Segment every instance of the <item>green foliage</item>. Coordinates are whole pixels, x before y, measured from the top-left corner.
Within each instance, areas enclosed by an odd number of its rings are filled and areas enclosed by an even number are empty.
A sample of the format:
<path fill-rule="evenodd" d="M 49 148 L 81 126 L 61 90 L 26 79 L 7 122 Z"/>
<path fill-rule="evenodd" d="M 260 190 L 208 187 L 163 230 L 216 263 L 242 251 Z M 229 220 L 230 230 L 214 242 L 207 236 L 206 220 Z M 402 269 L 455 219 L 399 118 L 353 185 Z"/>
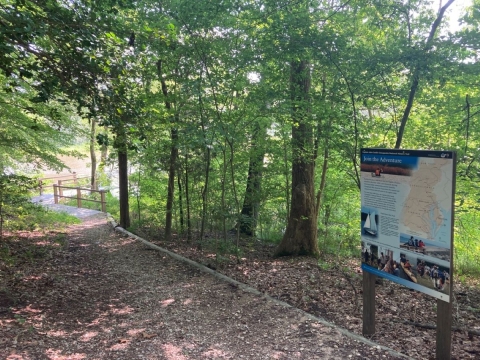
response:
<path fill-rule="evenodd" d="M 8 217 L 4 223 L 4 230 L 12 232 L 19 231 L 28 231 L 39 230 L 46 231 L 62 229 L 69 225 L 81 222 L 78 218 L 63 212 L 57 212 L 48 210 L 41 206 L 30 203 L 25 203 L 23 206 L 18 208 L 18 210 L 14 216 Z"/>
<path fill-rule="evenodd" d="M 279 242 L 285 230 L 292 192 L 292 105 L 305 109 L 304 119 L 315 137 L 299 156 L 316 156 L 316 189 L 320 189 L 323 156 L 329 161 L 318 216 L 318 241 L 321 252 L 349 256 L 358 252 L 359 234 L 359 197 L 358 152 L 360 147 L 394 147 L 414 76 L 421 78 L 402 142 L 403 148 L 454 149 L 458 152 L 455 264 L 462 273 L 480 273 L 478 238 L 480 206 L 479 96 L 478 29 L 478 0 L 464 15 L 465 28 L 448 34 L 445 22 L 427 50 L 426 43 L 436 13 L 427 0 L 401 2 L 356 0 L 338 8 L 338 2 L 298 1 L 293 4 L 282 1 L 249 2 L 164 0 L 160 12 L 156 1 L 77 1 L 67 6 L 61 1 L 38 2 L 28 1 L 6 1 L 0 8 L 0 170 L 22 164 L 62 168 L 57 157 L 79 150 L 66 146 L 86 137 L 86 121 L 96 120 L 100 127 L 97 142 L 127 153 L 133 168 L 130 177 L 130 210 L 135 228 L 143 224 L 160 229 L 164 223 L 171 149 L 177 149 L 175 197 L 173 208 L 174 226 L 178 232 L 187 228 L 187 209 L 193 236 L 201 231 L 221 237 L 238 222 L 245 198 L 258 203 L 256 235 L 264 241 Z M 312 76 L 309 96 L 292 104 L 289 63 L 308 59 Z M 261 186 L 254 193 L 246 194 L 249 163 L 256 150 L 266 152 L 261 172 Z M 4 223 L 12 228 L 34 228 L 44 221 L 23 216 L 24 207 L 5 205 L 5 214 L 22 209 L 14 216 L 8 215 Z M 118 219 L 118 200 L 107 193 L 107 210 Z M 107 187 L 105 174 L 99 176 L 99 183 Z M 99 209 L 99 205 L 84 201 L 84 206 Z M 256 136 L 259 128 L 266 129 L 266 136 Z M 239 251 L 237 243 L 234 249 L 219 250 L 230 253 Z"/>
<path fill-rule="evenodd" d="M 203 242 L 202 247 L 205 251 L 215 254 L 215 258 L 217 263 L 225 262 L 227 257 L 233 256 L 237 258 L 241 258 L 244 254 L 244 250 L 236 246 L 234 242 L 232 237 L 226 241 L 222 239 L 209 239 Z"/>
<path fill-rule="evenodd" d="M 74 109 L 70 103 L 66 102 L 61 96 L 57 96 L 43 103 L 32 102 L 31 98 L 35 92 L 32 87 L 32 81 L 17 79 L 13 80 L 7 78 L 0 73 L 0 106 L 2 110 L 0 114 L 0 162 L 3 167 L 18 167 L 18 163 L 28 163 L 30 168 L 34 166 L 61 169 L 63 165 L 58 158 L 59 155 L 74 155 L 78 152 L 63 149 L 76 137 L 82 138 L 84 131 L 78 117 L 73 114 Z"/>
<path fill-rule="evenodd" d="M 4 224 L 8 228 L 9 221 L 18 217 L 25 213 L 25 208 L 29 203 L 29 198 L 28 196 L 30 192 L 37 184 L 35 180 L 24 176 L 12 174 L 8 175 L 0 174 L 0 240 L 3 236 Z"/>
<path fill-rule="evenodd" d="M 333 267 L 333 266 L 332 262 L 325 261 L 321 259 L 319 259 L 317 264 L 319 268 L 325 271 L 331 270 Z"/>
<path fill-rule="evenodd" d="M 137 187 L 138 197 L 136 198 L 131 197 L 131 204 L 132 220 L 136 227 L 139 221 L 146 223 L 158 224 L 163 222 L 165 214 L 166 196 L 167 191 L 166 184 L 167 173 L 150 173 L 151 177 L 144 173 L 132 174 L 130 185 Z"/>
<path fill-rule="evenodd" d="M 462 212 L 457 215 L 455 221 L 456 221 L 454 263 L 460 275 L 465 274 L 472 276 L 476 276 L 480 275 L 480 245 L 478 241 L 480 234 L 480 212 L 477 210 L 471 210 L 466 212 Z"/>
<path fill-rule="evenodd" d="M 26 321 L 26 319 L 20 315 L 19 314 L 15 314 L 14 316 L 15 320 L 19 323 L 17 324 L 23 325 Z"/>

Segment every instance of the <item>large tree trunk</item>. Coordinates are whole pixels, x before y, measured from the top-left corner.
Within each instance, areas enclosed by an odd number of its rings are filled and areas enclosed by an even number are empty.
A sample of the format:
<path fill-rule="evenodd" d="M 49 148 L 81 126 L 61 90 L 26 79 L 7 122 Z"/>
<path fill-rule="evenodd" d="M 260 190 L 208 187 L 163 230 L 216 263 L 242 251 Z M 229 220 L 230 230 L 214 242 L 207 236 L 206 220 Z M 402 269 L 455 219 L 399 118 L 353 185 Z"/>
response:
<path fill-rule="evenodd" d="M 118 151 L 119 180 L 119 190 L 120 212 L 120 221 L 119 225 L 126 229 L 130 227 L 129 200 L 128 181 L 128 162 L 127 153 L 126 149 L 119 148 Z"/>
<path fill-rule="evenodd" d="M 240 230 L 241 233 L 249 236 L 254 236 L 258 218 L 258 213 L 260 205 L 261 178 L 262 176 L 263 162 L 265 154 L 265 149 L 263 145 L 266 134 L 266 127 L 257 124 L 252 138 L 250 156 L 246 190 L 241 213 Z"/>
<path fill-rule="evenodd" d="M 275 253 L 276 256 L 297 255 L 311 255 L 318 256 L 319 252 L 317 238 L 317 226 L 314 185 L 315 164 L 313 138 L 313 126 L 309 119 L 309 96 L 311 75 L 308 61 L 291 61 L 291 71 L 290 86 L 292 105 L 292 152 L 293 156 L 292 167 L 292 183 L 291 208 L 288 223 L 284 236 Z"/>

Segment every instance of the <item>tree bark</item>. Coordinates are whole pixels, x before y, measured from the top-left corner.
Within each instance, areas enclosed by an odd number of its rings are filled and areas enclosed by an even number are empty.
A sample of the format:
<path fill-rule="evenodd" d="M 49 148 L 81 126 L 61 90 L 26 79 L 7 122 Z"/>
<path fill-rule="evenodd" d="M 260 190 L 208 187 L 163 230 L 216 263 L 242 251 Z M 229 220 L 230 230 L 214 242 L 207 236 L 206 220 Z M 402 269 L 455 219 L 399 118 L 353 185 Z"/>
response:
<path fill-rule="evenodd" d="M 329 149 L 328 148 L 328 140 L 326 140 L 326 142 L 324 152 L 324 159 L 322 169 L 321 180 L 319 188 L 317 192 L 315 210 L 317 220 L 320 208 L 322 204 L 322 199 L 326 184 L 326 176 L 328 168 Z"/>
<path fill-rule="evenodd" d="M 175 182 L 175 171 L 178 154 L 177 141 L 178 143 L 178 131 L 175 127 L 178 120 L 178 114 L 176 113 L 171 119 L 172 128 L 170 133 L 171 137 L 171 145 L 169 165 L 169 170 L 168 185 L 166 207 L 165 232 L 165 240 L 167 241 L 171 240 L 172 232 L 173 206 Z M 162 92 L 165 98 L 164 103 L 168 111 L 171 112 L 173 107 L 168 98 L 168 91 L 165 80 L 162 76 L 162 62 L 160 59 L 157 63 L 157 71 L 161 82 Z"/>
<path fill-rule="evenodd" d="M 201 110 L 200 114 L 202 134 L 205 148 L 206 149 L 205 158 L 205 183 L 202 189 L 202 206 L 201 227 L 199 236 L 199 240 L 197 244 L 198 249 L 201 249 L 204 236 L 207 217 L 207 212 L 209 192 L 209 179 L 210 175 L 211 153 L 211 146 L 207 140 L 206 133 L 206 128 L 205 119 L 203 115 L 203 109 L 204 109 L 202 96 L 199 90 L 198 100 L 200 105 Z"/>
<path fill-rule="evenodd" d="M 96 137 L 96 120 L 92 118 L 91 121 L 91 125 L 90 142 L 89 147 L 90 145 L 91 170 L 91 177 L 90 182 L 92 191 L 93 190 L 97 190 L 96 173 L 97 163 L 97 159 L 95 151 Z"/>
<path fill-rule="evenodd" d="M 104 169 L 105 165 L 106 166 L 108 154 L 108 149 L 107 145 L 103 144 L 101 146 L 101 153 L 100 160 L 101 162 L 100 167 Z M 106 134 L 106 131 L 105 132 Z"/>
<path fill-rule="evenodd" d="M 119 192 L 120 212 L 120 216 L 119 225 L 125 229 L 130 228 L 129 200 L 128 181 L 128 162 L 127 153 L 126 149 L 118 149 L 118 155 L 119 177 Z"/>
<path fill-rule="evenodd" d="M 189 174 L 188 161 L 188 155 L 189 157 L 188 150 L 187 151 L 185 155 L 185 192 L 186 202 L 187 224 L 187 242 L 190 243 L 191 239 L 191 229 L 192 231 L 191 220 L 190 210 L 191 204 L 190 205 L 189 187 L 189 179 L 188 172 Z"/>
<path fill-rule="evenodd" d="M 207 217 L 207 208 L 208 204 L 209 186 L 210 167 L 211 157 L 211 150 L 207 144 L 206 152 L 205 157 L 206 155 L 205 178 L 205 183 L 202 189 L 202 210 L 201 225 L 199 241 L 198 245 L 200 248 L 204 237 Z"/>
<path fill-rule="evenodd" d="M 223 162 L 221 178 L 221 210 L 222 228 L 222 232 L 224 241 L 228 240 L 227 239 L 226 218 L 226 200 L 225 202 L 226 196 L 225 197 L 226 191 L 226 185 L 227 167 L 227 163 L 226 154 L 227 142 L 225 138 L 225 142 L 223 147 L 222 148 L 222 154 Z"/>
<path fill-rule="evenodd" d="M 182 193 L 183 191 L 182 186 L 181 171 L 179 171 L 177 175 L 177 182 L 179 193 L 179 197 L 178 202 L 179 206 L 180 228 L 181 233 L 185 232 L 184 231 L 184 220 L 183 201 L 183 197 Z"/>
<path fill-rule="evenodd" d="M 291 208 L 287 227 L 282 240 L 275 252 L 275 256 L 300 255 L 308 255 L 319 256 L 317 237 L 317 221 L 316 217 L 314 183 L 315 166 L 313 136 L 313 126 L 308 117 L 310 110 L 309 97 L 311 78 L 309 62 L 304 60 L 295 60 L 290 63 L 291 71 L 290 86 L 292 105 L 292 118 L 293 122 L 292 131 L 292 183 Z"/>
<path fill-rule="evenodd" d="M 241 212 L 240 229 L 240 233 L 254 237 L 258 218 L 258 213 L 260 205 L 261 177 L 262 179 L 263 162 L 265 154 L 265 149 L 263 145 L 266 134 L 266 127 L 257 123 L 252 138 L 250 156 L 246 190 Z"/>
<path fill-rule="evenodd" d="M 170 156 L 169 166 L 168 189 L 167 193 L 166 212 L 165 235 L 165 240 L 167 241 L 171 240 L 172 230 L 173 208 L 174 195 L 175 179 L 175 170 L 178 154 L 177 142 L 178 138 L 178 134 L 176 129 L 171 129 L 171 140 L 172 142 Z"/>
<path fill-rule="evenodd" d="M 0 192 L 0 241 L 3 241 L 3 224 L 4 220 L 3 211 L 3 192 Z"/>
<path fill-rule="evenodd" d="M 288 224 L 288 221 L 290 213 L 290 207 L 291 209 L 290 202 L 291 195 L 290 189 L 291 183 L 290 185 L 288 158 L 288 150 L 287 146 L 288 146 L 286 141 L 282 141 L 283 143 L 283 164 L 284 168 L 285 186 L 286 208 L 286 221 Z"/>

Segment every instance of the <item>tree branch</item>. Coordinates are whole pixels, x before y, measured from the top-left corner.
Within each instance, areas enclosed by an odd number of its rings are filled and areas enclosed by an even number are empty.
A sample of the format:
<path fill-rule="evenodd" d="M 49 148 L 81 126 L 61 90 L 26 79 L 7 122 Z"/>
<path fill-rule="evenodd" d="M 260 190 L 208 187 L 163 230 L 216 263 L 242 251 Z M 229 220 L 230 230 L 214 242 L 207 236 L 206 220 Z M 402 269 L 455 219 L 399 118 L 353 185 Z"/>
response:
<path fill-rule="evenodd" d="M 420 77 L 421 66 L 418 61 L 413 73 L 413 79 L 408 98 L 407 104 L 405 108 L 404 113 L 402 117 L 400 127 L 398 132 L 397 137 L 395 148 L 398 149 L 400 148 L 403 137 L 406 124 L 409 117 L 410 112 L 412 108 L 416 92 L 418 88 Z M 439 11 L 437 17 L 432 25 L 427 41 L 424 48 L 424 53 L 427 53 L 432 47 L 433 40 L 436 32 L 443 18 L 444 14 L 447 9 L 455 0 L 449 0 Z"/>

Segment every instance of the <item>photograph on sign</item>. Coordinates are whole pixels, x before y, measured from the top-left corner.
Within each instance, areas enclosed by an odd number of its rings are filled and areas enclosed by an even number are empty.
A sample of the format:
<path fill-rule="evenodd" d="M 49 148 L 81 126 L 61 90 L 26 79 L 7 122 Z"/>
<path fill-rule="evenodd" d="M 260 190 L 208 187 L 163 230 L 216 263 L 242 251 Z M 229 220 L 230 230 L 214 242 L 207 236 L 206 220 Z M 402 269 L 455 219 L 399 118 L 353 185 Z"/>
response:
<path fill-rule="evenodd" d="M 455 181 L 455 172 L 454 153 L 442 151 L 371 149 L 361 149 L 361 231 L 362 269 L 395 282 L 430 295 L 449 303 L 451 291 L 450 285 L 452 254 L 453 198 Z"/>

